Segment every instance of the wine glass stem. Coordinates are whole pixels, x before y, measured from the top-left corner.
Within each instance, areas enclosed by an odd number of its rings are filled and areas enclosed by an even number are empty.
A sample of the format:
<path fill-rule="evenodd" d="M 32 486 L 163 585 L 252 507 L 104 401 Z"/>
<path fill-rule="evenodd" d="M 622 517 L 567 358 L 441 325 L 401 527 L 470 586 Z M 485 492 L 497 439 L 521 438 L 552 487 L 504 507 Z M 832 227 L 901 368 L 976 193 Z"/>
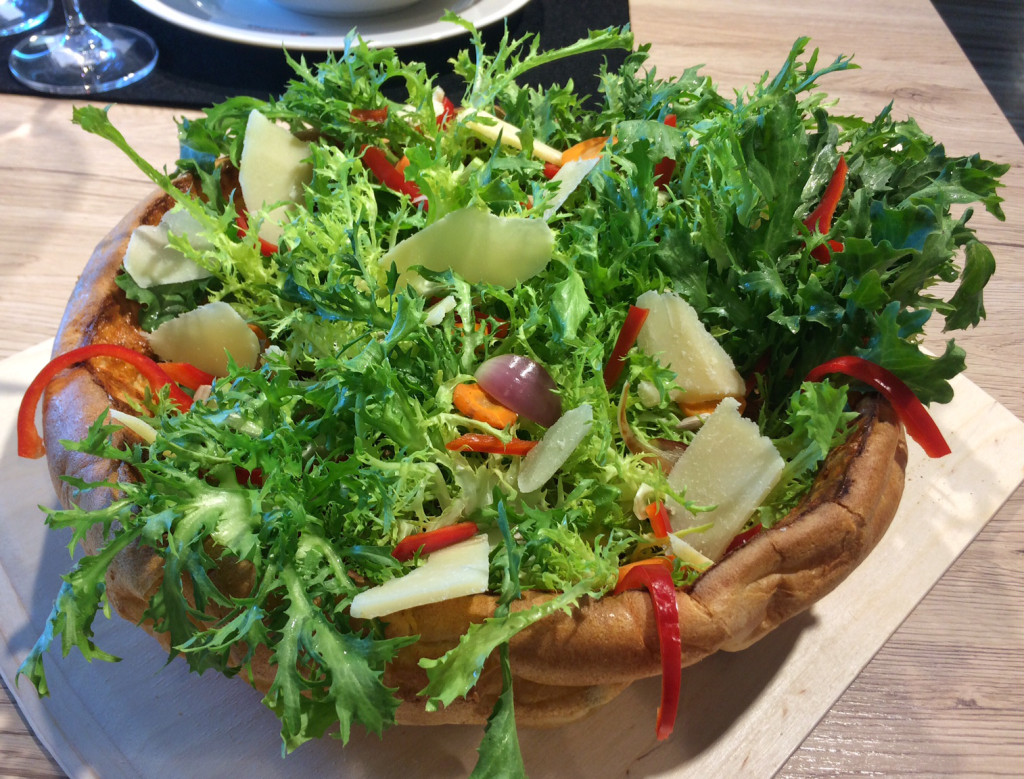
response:
<path fill-rule="evenodd" d="M 62 0 L 62 4 L 65 16 L 68 37 L 72 37 L 86 30 L 89 26 L 84 17 L 80 9 L 79 0 Z"/>

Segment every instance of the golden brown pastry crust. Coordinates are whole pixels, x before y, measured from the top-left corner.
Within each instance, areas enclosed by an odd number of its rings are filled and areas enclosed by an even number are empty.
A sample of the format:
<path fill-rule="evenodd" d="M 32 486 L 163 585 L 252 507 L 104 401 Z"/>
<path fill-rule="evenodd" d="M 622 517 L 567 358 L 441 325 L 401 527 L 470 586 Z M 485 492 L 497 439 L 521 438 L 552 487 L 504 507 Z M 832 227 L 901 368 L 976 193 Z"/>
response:
<path fill-rule="evenodd" d="M 778 526 L 762 533 L 706 572 L 690 589 L 678 592 L 683 664 L 687 666 L 719 650 L 733 651 L 745 648 L 831 591 L 863 560 L 887 529 L 902 496 L 907 453 L 903 430 L 888 402 L 868 397 L 860 405 L 861 418 L 848 443 L 830 455 L 809 497 Z M 612 699 L 632 681 L 661 673 L 661 664 L 654 612 L 649 598 L 640 591 L 583 603 L 570 614 L 558 613 L 516 635 L 510 642 L 518 721 L 523 725 L 556 725 L 576 719 Z M 403 701 L 397 721 L 409 724 L 478 723 L 485 721 L 502 684 L 495 662 L 489 663 L 471 695 L 438 712 L 427 713 L 416 694 L 427 682 L 418 658 L 439 656 L 452 647 L 470 624 L 494 613 L 495 597 L 476 595 L 398 612 L 387 619 L 388 636 L 421 635 L 421 641 L 401 652 L 384 677 Z M 67 371 L 49 386 L 44 399 L 44 436 L 51 475 L 61 501 L 95 507 L 111 497 L 99 489 L 77 497 L 61 476 L 72 475 L 91 481 L 132 478 L 115 464 L 63 449 L 59 440 L 79 440 L 102 410 L 144 390 L 133 370 L 115 361 L 97 360 Z M 160 192 L 131 211 L 96 248 L 73 294 L 55 342 L 54 355 L 88 343 L 117 343 L 148 352 L 148 344 L 136 326 L 137 311 L 114 282 L 131 232 L 140 224 L 155 224 L 174 201 Z M 138 624 L 163 575 L 159 556 L 150 548 L 132 547 L 119 554 L 107 576 L 108 598 L 120 616 Z M 265 648 L 256 654 L 246 679 L 265 692 L 275 673 Z M 248 589 L 248 570 L 226 564 L 219 573 L 224 589 L 241 594 Z M 530 591 L 514 608 L 527 608 L 551 595 Z M 86 543 L 93 552 L 102 540 L 94 533 Z M 166 648 L 168 636 L 156 636 Z"/>

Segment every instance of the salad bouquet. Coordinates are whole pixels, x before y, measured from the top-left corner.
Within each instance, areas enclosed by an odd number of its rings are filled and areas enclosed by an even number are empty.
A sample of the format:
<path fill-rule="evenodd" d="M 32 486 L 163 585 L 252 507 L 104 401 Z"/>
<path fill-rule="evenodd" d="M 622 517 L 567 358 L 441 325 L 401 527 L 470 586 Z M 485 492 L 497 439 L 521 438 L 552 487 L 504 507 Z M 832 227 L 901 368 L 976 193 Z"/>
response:
<path fill-rule="evenodd" d="M 46 630 L 20 669 L 45 694 L 44 655 L 54 640 L 93 659 L 112 659 L 93 639 L 93 620 L 113 600 L 112 567 L 142 549 L 158 570 L 134 616 L 199 673 L 211 669 L 253 681 L 281 721 L 285 749 L 332 732 L 346 741 L 354 723 L 375 733 L 396 722 L 442 721 L 465 700 L 475 705 L 453 721 L 488 721 L 478 771 L 516 771 L 516 696 L 530 694 L 516 672 L 515 641 L 610 598 L 648 599 L 659 643 L 643 648 L 665 673 L 657 735 L 671 733 L 682 657 L 678 597 L 806 506 L 829 455 L 858 435 L 858 399 L 879 392 L 930 456 L 949 451 L 922 404 L 948 402 L 965 357 L 952 340 L 938 356 L 918 346 L 927 322 L 952 330 L 975 326 L 984 314 L 982 291 L 995 266 L 968 224 L 974 202 L 1001 218 L 996 188 L 1003 168 L 976 157 L 950 157 L 911 120 L 898 120 L 887 106 L 872 120 L 837 114 L 819 84 L 854 65 L 846 56 L 824 64 L 801 38 L 778 68 L 746 90 L 726 97 L 696 68 L 667 78 L 655 72 L 626 29 L 601 30 L 565 49 L 542 52 L 536 39 L 504 40 L 491 52 L 470 29 L 474 44 L 451 62 L 465 92 L 443 94 L 423 67 L 357 40 L 316 68 L 293 60 L 296 77 L 278 99 L 233 98 L 180 125 L 181 157 L 168 173 L 139 158 L 104 110 L 76 108 L 75 122 L 121 147 L 162 190 L 163 207 L 138 220 L 118 256 L 116 282 L 142 347 L 96 342 L 60 354 L 30 390 L 19 430 L 21 453 L 38 457 L 45 450 L 32 421 L 43 388 L 67 367 L 95 358 L 132 367 L 82 441 L 62 443 L 66 450 L 113 463 L 120 480 L 66 477 L 67 508 L 47 517 L 88 549 L 64 580 Z M 518 85 L 533 67 L 561 58 L 610 49 L 629 51 L 620 70 L 601 72 L 599 94 L 581 97 L 571 83 L 546 89 Z M 591 705 L 609 699 L 629 678 L 587 685 Z"/>

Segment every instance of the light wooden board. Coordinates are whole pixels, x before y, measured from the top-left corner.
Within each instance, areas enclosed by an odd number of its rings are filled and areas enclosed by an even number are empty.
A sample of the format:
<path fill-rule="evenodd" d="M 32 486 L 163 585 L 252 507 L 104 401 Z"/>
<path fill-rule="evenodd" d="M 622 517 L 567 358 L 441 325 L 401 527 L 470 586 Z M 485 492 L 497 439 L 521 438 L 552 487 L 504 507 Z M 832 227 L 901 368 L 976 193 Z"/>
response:
<path fill-rule="evenodd" d="M 636 771 L 650 777 L 768 776 L 779 768 L 897 627 L 1024 478 L 1024 424 L 974 385 L 961 377 L 953 403 L 934 412 L 955 453 L 941 460 L 929 460 L 912 444 L 905 497 L 891 529 L 874 553 L 842 586 L 816 606 L 743 653 L 717 655 L 684 672 L 680 722 L 671 741 L 657 745 L 652 734 L 659 680 L 640 682 L 586 721 L 557 730 L 522 732 L 521 739 L 528 770 L 533 777 L 615 777 Z M 62 661 L 54 651 L 46 658 L 52 697 L 40 700 L 30 686 L 13 687 L 15 671 L 45 623 L 60 578 L 69 565 L 65 536 L 45 530 L 37 504 L 54 505 L 45 464 L 15 457 L 14 420 L 22 391 L 50 353 L 45 343 L 0 362 L 0 430 L 7 431 L 0 453 L 0 669 L 30 724 L 67 773 L 74 777 L 160 777 L 179 774 L 187 764 L 189 777 L 236 775 L 259 777 L 331 774 L 352 777 L 406 777 L 412 764 L 422 776 L 452 777 L 470 773 L 481 729 L 476 727 L 394 728 L 380 740 L 357 731 L 347 748 L 332 740 L 309 744 L 282 761 L 275 717 L 260 706 L 259 695 L 238 681 L 189 675 L 180 660 L 162 668 L 166 656 L 146 634 L 119 619 L 96 621 L 99 646 L 124 658 L 120 664 L 85 664 L 76 651 Z"/>

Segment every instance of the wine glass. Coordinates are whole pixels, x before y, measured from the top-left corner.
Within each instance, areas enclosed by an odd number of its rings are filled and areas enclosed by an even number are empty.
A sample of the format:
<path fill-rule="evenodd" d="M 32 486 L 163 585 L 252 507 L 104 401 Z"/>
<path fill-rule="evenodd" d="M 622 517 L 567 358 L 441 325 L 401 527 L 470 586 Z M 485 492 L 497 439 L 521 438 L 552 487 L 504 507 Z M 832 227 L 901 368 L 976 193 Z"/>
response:
<path fill-rule="evenodd" d="M 20 33 L 33 28 L 45 21 L 52 8 L 52 0 L 0 0 L 0 38 Z"/>
<path fill-rule="evenodd" d="M 62 30 L 45 30 L 22 41 L 11 52 L 9 63 L 13 76 L 32 89 L 52 94 L 81 95 L 103 92 L 127 86 L 147 76 L 155 66 L 158 54 L 155 43 L 147 34 L 133 28 L 110 23 L 89 25 L 79 9 L 79 0 L 61 0 L 67 26 Z"/>

